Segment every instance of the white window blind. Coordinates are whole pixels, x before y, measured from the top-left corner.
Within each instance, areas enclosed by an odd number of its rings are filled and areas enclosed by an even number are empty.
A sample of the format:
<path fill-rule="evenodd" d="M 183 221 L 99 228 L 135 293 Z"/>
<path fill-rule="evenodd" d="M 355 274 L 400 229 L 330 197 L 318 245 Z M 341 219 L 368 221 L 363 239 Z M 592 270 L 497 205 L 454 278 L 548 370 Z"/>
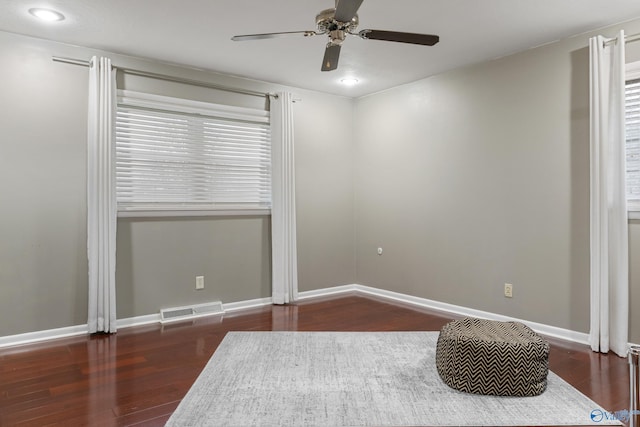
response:
<path fill-rule="evenodd" d="M 627 199 L 629 211 L 640 211 L 640 79 L 627 80 L 625 98 L 626 102 L 625 109 L 625 131 L 626 137 Z"/>
<path fill-rule="evenodd" d="M 127 91 L 119 91 L 116 122 L 116 191 L 119 211 L 238 211 L 271 209 L 271 154 L 269 113 L 265 111 L 212 104 Z"/>

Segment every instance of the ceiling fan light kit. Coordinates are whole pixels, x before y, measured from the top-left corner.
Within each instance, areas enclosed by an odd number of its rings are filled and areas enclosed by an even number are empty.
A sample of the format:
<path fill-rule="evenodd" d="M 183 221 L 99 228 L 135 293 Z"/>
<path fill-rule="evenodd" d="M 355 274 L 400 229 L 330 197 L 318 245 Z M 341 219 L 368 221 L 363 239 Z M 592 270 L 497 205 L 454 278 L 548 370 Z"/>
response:
<path fill-rule="evenodd" d="M 317 35 L 328 35 L 329 41 L 326 46 L 321 68 L 322 71 L 331 71 L 337 69 L 342 44 L 345 40 L 347 35 L 353 35 L 365 40 L 378 40 L 405 43 L 428 46 L 432 46 L 439 42 L 439 36 L 435 35 L 366 29 L 356 32 L 359 22 L 357 12 L 364 0 L 337 0 L 336 7 L 321 11 L 316 17 L 317 30 L 298 31 L 258 34 L 238 35 L 231 38 L 235 41 L 241 41 L 273 38 L 283 36 L 302 34 L 306 37 Z"/>

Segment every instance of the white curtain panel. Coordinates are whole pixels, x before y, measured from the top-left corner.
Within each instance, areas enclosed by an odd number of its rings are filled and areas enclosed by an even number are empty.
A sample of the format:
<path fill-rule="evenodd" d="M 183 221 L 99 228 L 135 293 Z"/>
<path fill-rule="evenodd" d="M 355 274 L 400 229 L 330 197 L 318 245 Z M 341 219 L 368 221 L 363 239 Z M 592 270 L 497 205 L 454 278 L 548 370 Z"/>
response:
<path fill-rule="evenodd" d="M 279 93 L 276 99 L 271 99 L 272 157 L 272 197 L 271 220 L 272 250 L 272 303 L 277 304 L 285 304 L 297 300 L 298 294 L 296 230 L 294 144 L 293 117 L 293 102 L 291 93 Z"/>
<path fill-rule="evenodd" d="M 590 39 L 590 230 L 591 278 L 590 299 L 591 303 L 590 344 L 593 351 L 606 352 L 610 350 L 623 357 L 627 355 L 629 290 L 628 279 L 628 254 L 627 213 L 625 189 L 625 141 L 624 126 L 625 44 L 623 31 L 613 40 L 598 36 Z"/>
<path fill-rule="evenodd" d="M 93 57 L 90 67 L 88 114 L 87 214 L 89 291 L 88 310 L 88 327 L 90 333 L 101 332 L 111 333 L 116 331 L 115 265 L 116 261 L 116 234 L 117 214 L 115 186 L 115 157 L 114 126 L 116 94 L 115 72 L 112 68 L 110 59 L 102 57 Z"/>

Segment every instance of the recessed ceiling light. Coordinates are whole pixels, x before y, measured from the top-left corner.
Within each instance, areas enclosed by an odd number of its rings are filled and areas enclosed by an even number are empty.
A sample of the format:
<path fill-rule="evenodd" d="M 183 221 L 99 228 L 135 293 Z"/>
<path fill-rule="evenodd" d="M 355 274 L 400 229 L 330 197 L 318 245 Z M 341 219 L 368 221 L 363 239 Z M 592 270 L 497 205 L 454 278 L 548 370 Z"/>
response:
<path fill-rule="evenodd" d="M 359 81 L 358 79 L 354 78 L 344 78 L 340 80 L 341 83 L 345 85 L 350 86 L 356 85 Z"/>
<path fill-rule="evenodd" d="M 61 21 L 65 19 L 64 15 L 56 11 L 50 9 L 40 8 L 33 8 L 29 9 L 29 13 L 34 16 L 44 21 L 52 22 L 55 21 Z"/>

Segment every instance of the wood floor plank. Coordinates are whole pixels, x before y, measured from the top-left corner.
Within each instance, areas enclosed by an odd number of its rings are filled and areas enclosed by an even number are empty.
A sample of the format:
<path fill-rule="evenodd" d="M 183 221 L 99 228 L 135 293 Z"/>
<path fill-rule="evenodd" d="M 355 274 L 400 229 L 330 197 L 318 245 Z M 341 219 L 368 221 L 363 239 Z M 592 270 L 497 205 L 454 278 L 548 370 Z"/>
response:
<path fill-rule="evenodd" d="M 163 426 L 200 373 L 228 331 L 436 331 L 455 317 L 374 297 L 346 294 L 339 296 L 307 300 L 294 305 L 262 307 L 167 325 L 148 325 L 123 329 L 116 334 L 73 337 L 10 348 L 0 349 L 0 426 L 29 425 L 92 426 Z M 627 361 L 612 354 L 603 355 L 591 352 L 587 346 L 551 338 L 550 368 L 569 383 L 611 412 L 627 409 L 629 397 Z"/>

